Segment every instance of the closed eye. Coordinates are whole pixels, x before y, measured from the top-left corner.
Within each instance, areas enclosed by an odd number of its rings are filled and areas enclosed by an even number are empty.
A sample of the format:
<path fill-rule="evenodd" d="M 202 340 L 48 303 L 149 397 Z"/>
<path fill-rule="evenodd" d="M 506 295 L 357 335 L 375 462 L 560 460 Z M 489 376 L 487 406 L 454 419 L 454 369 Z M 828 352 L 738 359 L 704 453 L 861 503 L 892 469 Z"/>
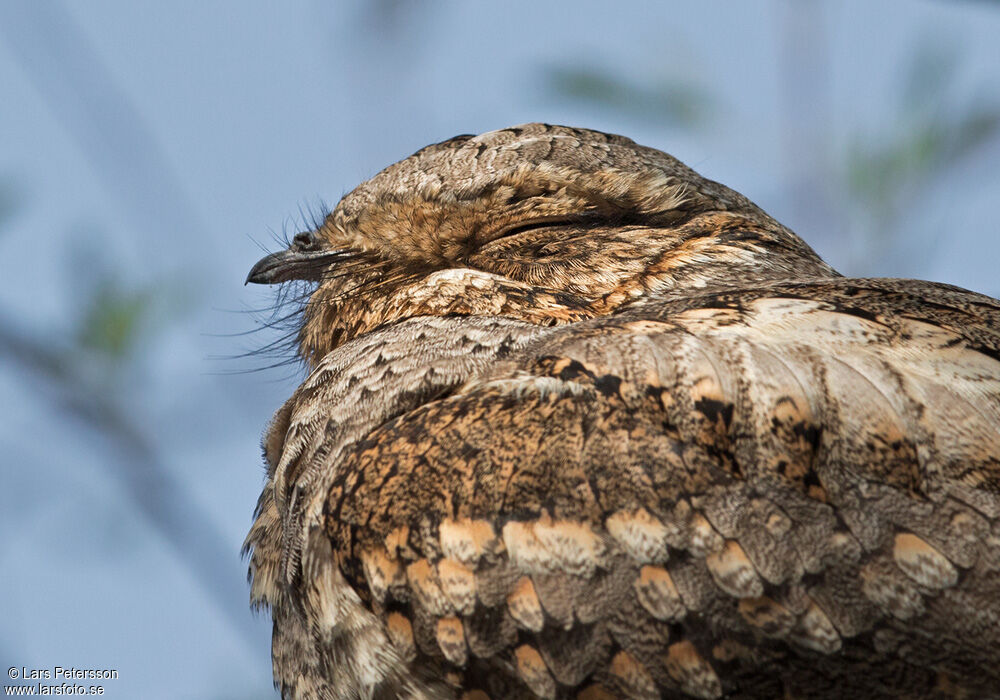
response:
<path fill-rule="evenodd" d="M 611 217 L 595 212 L 546 217 L 542 217 L 516 222 L 489 239 L 491 243 L 501 239 L 508 238 L 533 230 L 569 226 L 574 226 L 582 229 L 605 226 L 616 227 L 654 222 L 661 225 L 668 221 L 674 225 L 688 215 L 683 212 L 673 210 L 669 212 L 659 213 L 655 215 L 636 215 L 625 212 Z"/>
<path fill-rule="evenodd" d="M 504 238 L 508 238 L 514 236 L 533 230 L 570 225 L 579 225 L 586 221 L 586 217 L 578 215 L 577 216 L 549 217 L 544 217 L 527 221 L 518 222 L 514 225 L 502 230 L 499 234 L 491 239 L 491 242 Z"/>

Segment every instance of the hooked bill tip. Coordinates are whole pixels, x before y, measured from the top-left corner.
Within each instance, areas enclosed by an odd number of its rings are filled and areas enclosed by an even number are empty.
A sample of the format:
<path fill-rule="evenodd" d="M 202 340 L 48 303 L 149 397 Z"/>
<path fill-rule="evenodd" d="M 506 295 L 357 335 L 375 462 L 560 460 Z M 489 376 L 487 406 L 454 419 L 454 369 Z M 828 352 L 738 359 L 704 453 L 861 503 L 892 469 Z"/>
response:
<path fill-rule="evenodd" d="M 334 249 L 301 251 L 293 247 L 267 255 L 255 264 L 246 277 L 245 284 L 275 284 L 291 280 L 320 281 L 323 268 L 350 255 L 346 251 Z"/>

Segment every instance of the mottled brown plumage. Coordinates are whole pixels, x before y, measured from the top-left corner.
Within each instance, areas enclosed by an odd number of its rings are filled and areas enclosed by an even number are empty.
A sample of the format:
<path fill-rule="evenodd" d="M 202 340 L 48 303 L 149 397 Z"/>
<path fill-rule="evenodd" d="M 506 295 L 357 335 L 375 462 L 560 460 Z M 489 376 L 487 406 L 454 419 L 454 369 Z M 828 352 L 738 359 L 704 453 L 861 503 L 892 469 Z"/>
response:
<path fill-rule="evenodd" d="M 252 600 L 272 610 L 274 675 L 285 697 L 306 698 L 1000 697 L 1000 301 L 921 280 L 843 279 L 797 237 L 742 196 L 695 173 L 671 157 L 622 137 L 563 127 L 533 124 L 433 145 L 383 171 L 345 197 L 320 228 L 255 266 L 250 281 L 316 280 L 298 340 L 311 374 L 275 416 L 264 442 L 269 475 L 246 546 L 251 552 Z"/>

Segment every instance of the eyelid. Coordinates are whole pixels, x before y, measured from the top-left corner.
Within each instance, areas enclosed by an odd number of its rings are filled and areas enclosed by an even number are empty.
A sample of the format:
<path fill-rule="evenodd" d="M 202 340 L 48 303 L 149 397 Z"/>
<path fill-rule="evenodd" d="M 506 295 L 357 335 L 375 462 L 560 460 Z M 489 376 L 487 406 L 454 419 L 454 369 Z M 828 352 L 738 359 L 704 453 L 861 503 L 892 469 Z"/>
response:
<path fill-rule="evenodd" d="M 536 229 L 570 225 L 582 223 L 586 217 L 581 215 L 558 216 L 540 217 L 519 222 L 500 230 L 498 234 L 490 238 L 490 242 L 509 237 L 528 231 Z"/>

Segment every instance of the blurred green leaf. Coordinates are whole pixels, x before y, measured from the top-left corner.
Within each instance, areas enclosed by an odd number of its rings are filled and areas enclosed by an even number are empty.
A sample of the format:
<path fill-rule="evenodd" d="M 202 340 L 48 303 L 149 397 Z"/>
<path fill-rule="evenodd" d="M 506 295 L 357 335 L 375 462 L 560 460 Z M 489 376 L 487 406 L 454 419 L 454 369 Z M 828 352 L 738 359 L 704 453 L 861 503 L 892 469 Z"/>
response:
<path fill-rule="evenodd" d="M 921 123 L 902 127 L 881 143 L 859 142 L 853 146 L 847 160 L 846 177 L 849 194 L 876 219 L 892 218 L 908 197 L 915 195 L 919 189 L 942 176 L 998 133 L 1000 129 L 1000 108 L 980 106 L 973 108 L 954 121 L 938 116 Z"/>
<path fill-rule="evenodd" d="M 958 66 L 958 54 L 955 46 L 945 46 L 932 37 L 917 44 L 905 69 L 898 100 L 897 113 L 892 130 L 879 135 L 857 138 L 849 149 L 844 168 L 844 188 L 855 207 L 867 220 L 865 227 L 870 238 L 881 250 L 867 250 L 864 254 L 883 253 L 891 246 L 900 217 L 907 206 L 1000 132 L 1000 104 L 980 101 L 963 105 L 951 95 Z"/>
<path fill-rule="evenodd" d="M 91 363 L 91 370 L 97 370 L 94 360 L 104 367 L 100 371 L 104 381 L 118 375 L 135 360 L 142 346 L 149 346 L 153 338 L 167 329 L 173 321 L 182 316 L 197 303 L 193 293 L 193 285 L 176 278 L 164 280 L 140 281 L 120 273 L 121 263 L 116 267 L 104 234 L 99 228 L 78 225 L 67 247 L 64 278 L 75 296 L 72 301 L 75 307 L 74 326 L 68 335 L 83 362 Z"/>
<path fill-rule="evenodd" d="M 644 86 L 633 84 L 623 78 L 597 68 L 578 68 L 557 67 L 549 69 L 547 79 L 550 88 L 562 97 L 598 106 L 627 111 L 641 118 L 663 122 L 675 127 L 688 128 L 700 127 L 709 121 L 714 110 L 713 100 L 707 91 L 696 85 L 678 80 L 665 80 L 656 85 Z"/>
<path fill-rule="evenodd" d="M 104 280 L 96 288 L 85 308 L 78 325 L 77 339 L 79 346 L 118 362 L 130 355 L 145 331 L 150 330 L 150 318 L 154 297 L 152 289 L 126 290 L 111 280 Z"/>

